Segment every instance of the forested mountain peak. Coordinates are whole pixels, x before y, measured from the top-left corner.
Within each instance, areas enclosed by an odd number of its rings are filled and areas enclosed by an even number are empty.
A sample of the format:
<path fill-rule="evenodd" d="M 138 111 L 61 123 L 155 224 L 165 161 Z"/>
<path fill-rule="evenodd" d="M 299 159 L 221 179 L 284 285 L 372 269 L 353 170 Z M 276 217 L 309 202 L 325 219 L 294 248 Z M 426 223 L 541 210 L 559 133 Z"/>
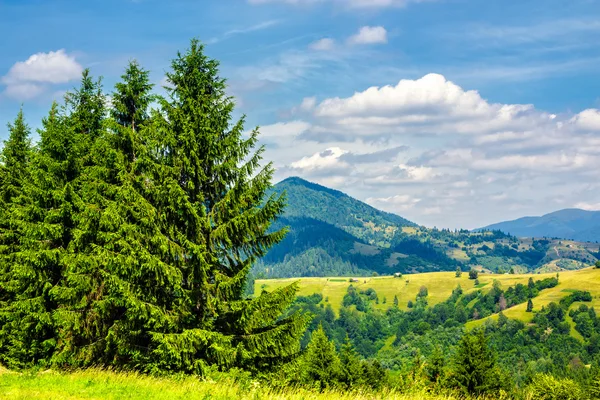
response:
<path fill-rule="evenodd" d="M 290 177 L 275 185 L 273 190 L 278 193 L 286 192 L 288 203 L 285 213 L 285 217 L 297 217 L 310 218 L 326 222 L 344 230 L 349 233 L 371 244 L 386 247 L 390 245 L 392 237 L 400 227 L 416 227 L 416 224 L 406 219 L 394 214 L 381 211 L 340 191 L 307 181 L 298 177 Z"/>

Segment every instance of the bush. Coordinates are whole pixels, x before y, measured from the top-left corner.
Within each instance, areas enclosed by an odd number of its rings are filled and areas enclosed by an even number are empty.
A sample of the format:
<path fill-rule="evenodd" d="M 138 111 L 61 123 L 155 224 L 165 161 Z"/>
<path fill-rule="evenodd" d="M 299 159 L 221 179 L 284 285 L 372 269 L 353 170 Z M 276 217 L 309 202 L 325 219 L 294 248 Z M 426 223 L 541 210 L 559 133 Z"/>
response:
<path fill-rule="evenodd" d="M 559 379 L 547 374 L 542 374 L 534 377 L 533 382 L 530 384 L 529 389 L 532 399 L 541 400 L 579 400 L 585 398 L 583 390 L 572 379 Z"/>
<path fill-rule="evenodd" d="M 477 271 L 473 269 L 472 268 L 469 272 L 469 279 L 477 279 L 478 277 L 478 271 Z"/>

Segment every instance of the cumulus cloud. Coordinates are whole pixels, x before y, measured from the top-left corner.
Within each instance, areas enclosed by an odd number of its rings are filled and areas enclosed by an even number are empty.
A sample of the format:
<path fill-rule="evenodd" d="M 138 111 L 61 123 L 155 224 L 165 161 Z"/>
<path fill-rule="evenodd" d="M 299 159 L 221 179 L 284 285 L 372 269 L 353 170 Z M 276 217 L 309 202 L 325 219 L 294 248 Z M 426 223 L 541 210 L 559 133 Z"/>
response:
<path fill-rule="evenodd" d="M 353 45 L 364 44 L 374 44 L 387 43 L 387 32 L 385 28 L 381 26 L 365 26 L 360 28 L 359 32 L 352 36 L 348 39 L 348 43 Z"/>
<path fill-rule="evenodd" d="M 82 66 L 78 63 L 73 55 L 68 55 L 64 49 L 56 51 L 51 51 L 47 53 L 37 53 L 32 55 L 25 61 L 15 63 L 9 70 L 6 75 L 1 78 L 1 83 L 5 85 L 5 94 L 11 97 L 19 99 L 26 99 L 34 97 L 43 92 L 48 85 L 66 83 L 78 78 L 83 70 Z"/>
<path fill-rule="evenodd" d="M 325 123 L 332 123 L 345 130 L 360 131 L 364 134 L 377 134 L 383 132 L 408 133 L 419 133 L 423 132 L 436 133 L 445 132 L 471 134 L 477 134 L 488 131 L 527 129 L 550 121 L 554 118 L 549 114 L 537 112 L 532 105 L 512 104 L 490 104 L 474 90 L 466 91 L 441 75 L 432 73 L 415 80 L 400 80 L 396 86 L 372 87 L 347 98 L 329 98 L 320 103 L 316 109 L 315 116 L 323 118 Z"/>
<path fill-rule="evenodd" d="M 570 122 L 574 123 L 577 128 L 588 131 L 600 131 L 600 110 L 596 109 L 588 109 L 581 112 L 572 118 Z"/>
<path fill-rule="evenodd" d="M 483 98 L 476 90 L 465 89 L 441 75 L 429 74 L 417 79 L 403 79 L 394 85 L 368 88 L 343 98 L 326 98 L 319 102 L 313 97 L 305 98 L 297 108 L 302 110 L 302 120 L 293 121 L 293 140 L 277 139 L 278 147 L 269 154 L 275 157 L 280 177 L 298 175 L 345 191 L 378 207 L 430 226 L 473 228 L 534 213 L 539 214 L 566 207 L 597 208 L 597 171 L 600 167 L 600 128 L 597 109 L 589 109 L 576 113 L 548 113 L 530 104 L 509 104 L 495 103 Z"/>
<path fill-rule="evenodd" d="M 324 152 L 316 153 L 311 156 L 304 157 L 298 161 L 292 162 L 290 166 L 294 169 L 310 171 L 335 167 L 345 166 L 348 165 L 340 161 L 340 157 L 347 152 L 339 147 L 333 147 L 325 150 Z"/>

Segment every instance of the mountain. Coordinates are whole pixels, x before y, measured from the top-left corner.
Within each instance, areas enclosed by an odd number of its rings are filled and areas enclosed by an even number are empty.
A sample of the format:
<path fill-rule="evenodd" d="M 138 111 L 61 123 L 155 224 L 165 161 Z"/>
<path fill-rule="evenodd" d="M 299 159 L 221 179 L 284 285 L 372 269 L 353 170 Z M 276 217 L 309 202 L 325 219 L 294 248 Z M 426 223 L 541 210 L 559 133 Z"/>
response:
<path fill-rule="evenodd" d="M 342 192 L 313 183 L 297 177 L 286 178 L 275 186 L 273 190 L 278 193 L 287 192 L 288 204 L 285 213 L 286 218 L 300 217 L 305 218 L 310 218 L 328 223 L 337 227 L 360 239 L 377 246 L 388 247 L 397 230 L 403 227 L 416 227 L 416 224 L 397 215 L 381 211 L 349 196 Z"/>
<path fill-rule="evenodd" d="M 564 209 L 538 217 L 526 217 L 510 221 L 502 222 L 488 226 L 481 229 L 488 230 L 498 230 L 519 237 L 546 237 L 567 239 L 585 242 L 596 242 L 600 241 L 600 211 L 589 211 L 578 209 Z"/>
<path fill-rule="evenodd" d="M 274 224 L 272 229 L 288 227 L 289 233 L 283 241 L 271 249 L 253 268 L 253 276 L 257 278 L 320 277 L 325 276 L 365 276 L 373 274 L 390 275 L 397 272 L 411 273 L 464 270 L 474 268 L 484 272 L 503 273 L 511 271 L 516 273 L 557 271 L 578 269 L 594 264 L 600 256 L 599 244 L 554 239 L 519 239 L 496 228 L 473 232 L 466 230 L 449 231 L 422 227 L 400 216 L 378 210 L 341 192 L 293 176 L 272 187 L 271 194 L 286 193 L 288 204 L 285 213 Z M 573 211 L 570 218 L 564 215 L 560 221 L 575 221 L 577 215 Z"/>
<path fill-rule="evenodd" d="M 444 253 L 418 242 L 409 244 L 410 249 L 415 249 L 412 255 L 405 243 L 398 240 L 403 234 L 403 229 L 419 229 L 418 225 L 397 215 L 381 211 L 343 193 L 296 177 L 291 177 L 275 185 L 271 192 L 280 194 L 285 192 L 288 202 L 285 213 L 274 225 L 273 230 L 287 226 L 290 230 L 285 240 L 273 248 L 253 269 L 256 275 L 267 277 L 323 276 L 382 274 L 398 272 L 452 270 L 456 268 L 457 263 Z M 402 252 L 395 249 L 402 246 Z"/>

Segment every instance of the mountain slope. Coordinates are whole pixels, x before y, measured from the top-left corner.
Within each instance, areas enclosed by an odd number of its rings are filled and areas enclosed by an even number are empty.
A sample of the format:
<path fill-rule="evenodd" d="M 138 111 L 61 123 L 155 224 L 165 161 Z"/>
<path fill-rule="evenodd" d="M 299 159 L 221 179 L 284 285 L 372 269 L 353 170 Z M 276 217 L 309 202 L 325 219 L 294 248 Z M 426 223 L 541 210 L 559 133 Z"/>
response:
<path fill-rule="evenodd" d="M 594 264 L 600 255 L 599 245 L 558 239 L 546 240 L 520 239 L 497 230 L 476 232 L 431 229 L 417 225 L 399 216 L 378 210 L 341 192 L 297 178 L 289 178 L 274 186 L 272 193 L 287 193 L 288 205 L 283 216 L 274 223 L 273 230 L 289 226 L 289 232 L 286 238 L 268 252 L 266 256 L 257 262 L 253 269 L 253 276 L 268 278 L 340 276 L 367 276 L 372 274 L 389 275 L 397 272 L 410 273 L 445 271 L 455 271 L 458 266 L 465 272 L 472 268 L 486 272 L 553 272 L 583 268 Z M 562 225 L 582 219 L 576 210 L 558 219 Z M 535 224 L 534 219 L 525 219 L 524 226 Z"/>
<path fill-rule="evenodd" d="M 285 218 L 296 217 L 310 218 L 329 223 L 370 244 L 385 247 L 389 246 L 396 231 L 403 227 L 416 227 L 416 224 L 397 215 L 381 211 L 374 208 L 341 192 L 296 177 L 292 177 L 282 181 L 275 186 L 273 190 L 278 193 L 287 192 L 288 204 L 285 213 Z"/>
<path fill-rule="evenodd" d="M 405 243 L 398 239 L 403 236 L 402 228 L 421 229 L 417 225 L 399 216 L 378 210 L 339 191 L 293 177 L 278 183 L 272 190 L 277 193 L 287 193 L 288 205 L 284 215 L 274 224 L 273 229 L 277 229 L 287 226 L 290 230 L 286 238 L 276 246 L 261 260 L 254 267 L 254 275 L 274 278 L 291 277 L 369 275 L 374 272 L 387 275 L 397 272 L 404 272 L 454 270 L 458 263 L 443 252 L 424 244 L 409 242 Z"/>
<path fill-rule="evenodd" d="M 498 230 L 519 237 L 553 237 L 572 240 L 593 242 L 600 241 L 600 211 L 588 211 L 577 209 L 565 209 L 537 217 L 526 217 L 510 221 L 502 222 L 488 226 L 481 229 L 494 230 Z"/>

